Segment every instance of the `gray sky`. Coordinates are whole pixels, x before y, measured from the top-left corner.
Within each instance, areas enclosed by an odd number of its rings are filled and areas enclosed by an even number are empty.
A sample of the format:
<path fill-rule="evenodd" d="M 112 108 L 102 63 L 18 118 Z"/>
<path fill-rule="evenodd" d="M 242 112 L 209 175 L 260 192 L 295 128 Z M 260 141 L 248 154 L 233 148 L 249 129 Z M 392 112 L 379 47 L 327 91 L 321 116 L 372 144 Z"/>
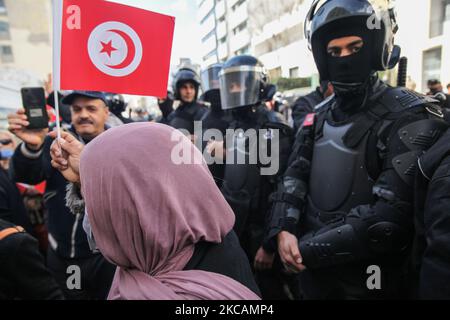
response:
<path fill-rule="evenodd" d="M 199 23 L 197 19 L 197 9 L 196 0 L 108 0 L 108 1 L 120 3 L 141 8 L 175 17 L 175 31 L 172 50 L 171 64 L 178 64 L 179 58 L 182 57 L 186 57 L 191 58 L 194 62 L 201 63 L 201 42 L 199 34 Z"/>

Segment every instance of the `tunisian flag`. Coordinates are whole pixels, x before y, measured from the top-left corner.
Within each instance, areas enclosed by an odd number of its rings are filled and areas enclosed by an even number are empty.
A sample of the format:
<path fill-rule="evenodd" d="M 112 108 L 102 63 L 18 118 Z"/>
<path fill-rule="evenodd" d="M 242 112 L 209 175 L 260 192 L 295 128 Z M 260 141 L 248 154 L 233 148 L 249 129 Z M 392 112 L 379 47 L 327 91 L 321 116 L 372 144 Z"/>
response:
<path fill-rule="evenodd" d="M 151 96 L 166 96 L 175 18 L 141 9 L 101 0 L 54 0 L 54 79 L 55 90 L 85 90 L 102 91 Z"/>

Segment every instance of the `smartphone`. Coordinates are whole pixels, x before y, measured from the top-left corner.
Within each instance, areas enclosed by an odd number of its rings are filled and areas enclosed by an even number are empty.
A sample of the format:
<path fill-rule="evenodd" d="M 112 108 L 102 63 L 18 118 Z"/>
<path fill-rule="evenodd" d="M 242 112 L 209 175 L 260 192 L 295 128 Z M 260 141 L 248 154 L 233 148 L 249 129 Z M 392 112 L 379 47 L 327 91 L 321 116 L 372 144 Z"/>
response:
<path fill-rule="evenodd" d="M 48 128 L 48 124 L 49 120 L 46 108 L 46 101 L 44 88 L 38 87 L 21 88 L 21 92 L 23 104 L 29 124 L 28 129 L 39 129 Z"/>

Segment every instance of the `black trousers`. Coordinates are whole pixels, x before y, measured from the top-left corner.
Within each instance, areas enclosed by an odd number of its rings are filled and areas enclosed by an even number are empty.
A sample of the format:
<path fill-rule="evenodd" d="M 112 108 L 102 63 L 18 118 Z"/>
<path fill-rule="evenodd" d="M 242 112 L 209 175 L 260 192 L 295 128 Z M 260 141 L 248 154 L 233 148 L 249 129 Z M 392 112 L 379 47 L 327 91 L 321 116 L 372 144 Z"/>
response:
<path fill-rule="evenodd" d="M 98 253 L 86 258 L 73 259 L 60 257 L 53 249 L 49 248 L 47 254 L 47 265 L 64 293 L 66 299 L 71 300 L 105 300 L 109 292 L 116 268 L 116 267 L 107 261 L 102 255 Z M 74 271 L 70 272 L 70 266 L 75 266 L 79 267 L 80 273 L 80 289 L 69 289 L 67 281 L 71 282 L 69 278 L 74 275 Z"/>

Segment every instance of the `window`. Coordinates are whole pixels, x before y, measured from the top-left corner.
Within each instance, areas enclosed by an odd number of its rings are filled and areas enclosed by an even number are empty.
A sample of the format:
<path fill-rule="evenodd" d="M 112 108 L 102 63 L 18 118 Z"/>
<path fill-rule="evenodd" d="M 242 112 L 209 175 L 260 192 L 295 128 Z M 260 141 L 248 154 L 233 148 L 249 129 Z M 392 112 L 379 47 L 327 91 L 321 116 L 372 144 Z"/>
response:
<path fill-rule="evenodd" d="M 295 68 L 291 68 L 289 71 L 290 78 L 298 78 L 299 76 L 299 68 L 297 67 L 293 67 Z"/>
<path fill-rule="evenodd" d="M 6 7 L 4 3 L 4 0 L 0 0 L 0 15 L 5 15 L 7 12 Z"/>
<path fill-rule="evenodd" d="M 200 23 L 203 24 L 213 13 L 214 15 L 214 7 L 213 7 L 206 16 L 202 19 Z"/>
<path fill-rule="evenodd" d="M 204 61 L 208 60 L 210 58 L 215 55 L 216 55 L 217 51 L 215 48 L 214 50 L 213 50 L 205 56 L 203 58 Z"/>
<path fill-rule="evenodd" d="M 442 35 L 443 33 L 444 22 L 450 19 L 450 0 L 431 0 L 430 21 L 430 29 L 429 34 L 430 38 L 436 37 Z"/>
<path fill-rule="evenodd" d="M 249 53 L 249 49 L 250 49 L 249 45 L 246 45 L 246 46 L 236 51 L 235 54 L 238 55 L 248 54 Z"/>
<path fill-rule="evenodd" d="M 282 70 L 281 67 L 277 67 L 277 68 L 269 70 L 269 75 L 270 79 L 274 79 L 273 80 L 280 78 L 282 74 Z"/>
<path fill-rule="evenodd" d="M 235 35 L 237 34 L 247 27 L 247 21 L 245 21 L 243 22 L 233 29 L 233 34 Z"/>
<path fill-rule="evenodd" d="M 6 63 L 10 63 L 14 61 L 13 56 L 12 50 L 11 46 L 1 46 L 0 49 L 1 62 Z"/>
<path fill-rule="evenodd" d="M 256 45 L 255 48 L 255 54 L 258 56 L 265 54 L 269 52 L 277 50 L 290 44 L 297 41 L 304 39 L 303 32 L 303 24 L 300 23 L 288 29 L 287 29 L 273 37 L 268 39 L 263 42 Z"/>
<path fill-rule="evenodd" d="M 440 80 L 441 74 L 442 47 L 438 47 L 427 51 L 424 51 L 423 56 L 423 67 L 422 86 L 423 92 L 427 92 L 427 81 L 431 79 L 436 79 Z"/>
<path fill-rule="evenodd" d="M 235 11 L 247 0 L 240 0 L 232 6 L 232 10 Z"/>
<path fill-rule="evenodd" d="M 9 24 L 8 23 L 4 21 L 0 21 L 0 40 L 6 40 L 10 39 L 9 26 Z"/>
<path fill-rule="evenodd" d="M 205 37 L 203 37 L 202 41 L 203 43 L 207 41 L 209 38 L 215 34 L 215 29 L 214 29 L 208 33 Z"/>

